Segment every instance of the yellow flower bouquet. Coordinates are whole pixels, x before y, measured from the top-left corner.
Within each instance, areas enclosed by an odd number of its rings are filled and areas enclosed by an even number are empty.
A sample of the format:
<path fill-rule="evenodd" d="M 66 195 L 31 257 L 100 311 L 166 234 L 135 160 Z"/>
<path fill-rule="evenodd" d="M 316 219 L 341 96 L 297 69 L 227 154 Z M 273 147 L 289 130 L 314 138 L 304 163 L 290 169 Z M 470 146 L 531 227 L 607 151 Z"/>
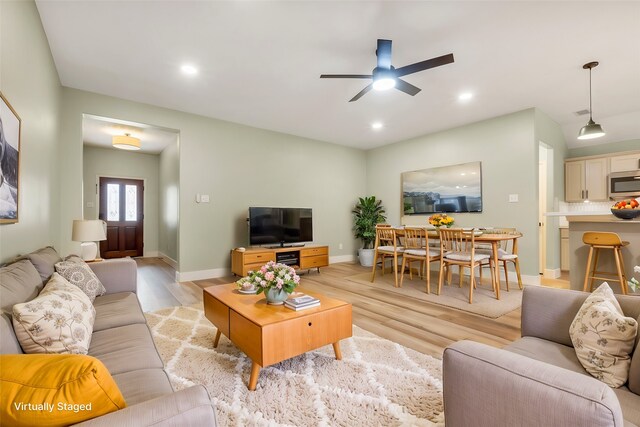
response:
<path fill-rule="evenodd" d="M 429 224 L 434 225 L 432 226 L 439 227 L 444 226 L 448 228 L 452 226 L 454 223 L 454 218 L 449 216 L 446 214 L 435 214 L 431 216 L 430 216 L 428 220 Z"/>

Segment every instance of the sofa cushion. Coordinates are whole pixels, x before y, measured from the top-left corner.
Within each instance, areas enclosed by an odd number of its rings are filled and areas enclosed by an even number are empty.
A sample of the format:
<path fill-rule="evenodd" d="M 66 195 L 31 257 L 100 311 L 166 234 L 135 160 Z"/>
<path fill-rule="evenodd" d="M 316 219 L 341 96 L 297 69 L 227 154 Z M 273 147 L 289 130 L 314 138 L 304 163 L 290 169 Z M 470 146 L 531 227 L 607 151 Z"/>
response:
<path fill-rule="evenodd" d="M 89 298 L 92 304 L 97 296 L 105 295 L 106 290 L 91 268 L 85 262 L 81 260 L 78 262 L 72 260 L 55 263 L 55 270 L 68 281 L 83 291 Z"/>
<path fill-rule="evenodd" d="M 95 332 L 107 329 L 134 324 L 145 324 L 146 320 L 135 293 L 127 292 L 121 292 L 97 297 L 94 302 L 94 307 L 96 311 L 96 317 L 93 329 Z"/>
<path fill-rule="evenodd" d="M 574 348 L 572 347 L 535 337 L 524 337 L 504 347 L 505 350 L 566 369 L 575 372 L 588 375 L 578 359 Z"/>
<path fill-rule="evenodd" d="M 97 359 L 82 355 L 1 355 L 0 360 L 0 393 L 1 397 L 0 424 L 13 426 L 58 425 L 69 425 L 109 413 L 126 407 L 125 401 L 116 383 L 102 363 Z M 47 405 L 45 410 L 16 407 L 16 404 L 31 405 Z"/>
<path fill-rule="evenodd" d="M 45 287 L 37 297 L 31 301 L 14 305 L 12 319 L 15 333 L 25 353 L 61 353 L 86 354 L 89 348 L 95 315 L 95 311 L 87 296 L 79 289 L 68 282 L 55 272 Z"/>
<path fill-rule="evenodd" d="M 173 392 L 172 387 L 167 375 L 163 369 L 143 369 L 114 375 L 112 375 L 129 406 L 156 398 Z"/>
<path fill-rule="evenodd" d="M 613 390 L 620 403 L 623 414 L 625 420 L 633 423 L 640 426 L 640 396 L 631 392 L 628 388 L 623 386 Z"/>
<path fill-rule="evenodd" d="M 29 301 L 36 297 L 43 287 L 42 279 L 34 266 L 29 260 L 24 259 L 0 268 L 0 301 L 2 312 L 11 315 L 13 306 L 16 304 Z"/>
<path fill-rule="evenodd" d="M 23 353 L 22 349 L 17 338 L 15 334 L 10 316 L 4 313 L 0 313 L 0 354 L 19 354 Z"/>
<path fill-rule="evenodd" d="M 24 258 L 28 259 L 33 264 L 40 275 L 42 283 L 47 283 L 55 270 L 54 265 L 62 259 L 53 247 L 49 246 L 25 255 Z"/>
<path fill-rule="evenodd" d="M 632 351 L 635 344 L 638 324 L 635 318 L 625 316 L 610 286 L 605 282 L 586 299 L 570 327 L 570 334 L 577 356 L 581 363 L 591 375 L 612 387 L 618 387 L 626 383 L 628 379 Z"/>
<path fill-rule="evenodd" d="M 149 329 L 146 324 L 133 324 L 94 332 L 88 354 L 100 359 L 113 375 L 141 369 L 163 368 L 163 363 L 158 354 Z"/>

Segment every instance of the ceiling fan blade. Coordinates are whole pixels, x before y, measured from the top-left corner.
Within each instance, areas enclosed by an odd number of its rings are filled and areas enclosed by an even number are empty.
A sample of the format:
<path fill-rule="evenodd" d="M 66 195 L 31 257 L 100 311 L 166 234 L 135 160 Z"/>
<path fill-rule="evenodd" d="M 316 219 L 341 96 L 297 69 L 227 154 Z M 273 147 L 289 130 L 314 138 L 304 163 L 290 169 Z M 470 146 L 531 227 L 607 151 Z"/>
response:
<path fill-rule="evenodd" d="M 370 84 L 367 86 L 352 98 L 349 102 L 353 102 L 358 100 L 359 99 L 368 92 L 372 89 L 373 85 L 374 84 Z"/>
<path fill-rule="evenodd" d="M 324 74 L 319 77 L 321 78 L 348 78 L 363 79 L 372 78 L 372 75 L 348 74 Z"/>
<path fill-rule="evenodd" d="M 399 78 L 397 78 L 395 88 L 399 90 L 412 96 L 414 96 L 421 91 L 421 89 Z"/>
<path fill-rule="evenodd" d="M 429 69 L 455 62 L 453 54 L 448 54 L 442 56 L 416 63 L 399 68 L 395 70 L 395 76 L 400 77 L 406 75 L 411 74 Z"/>
<path fill-rule="evenodd" d="M 391 52 L 392 40 L 378 39 L 377 42 L 377 48 L 376 52 L 377 58 L 377 67 L 385 69 L 390 69 L 391 65 Z"/>

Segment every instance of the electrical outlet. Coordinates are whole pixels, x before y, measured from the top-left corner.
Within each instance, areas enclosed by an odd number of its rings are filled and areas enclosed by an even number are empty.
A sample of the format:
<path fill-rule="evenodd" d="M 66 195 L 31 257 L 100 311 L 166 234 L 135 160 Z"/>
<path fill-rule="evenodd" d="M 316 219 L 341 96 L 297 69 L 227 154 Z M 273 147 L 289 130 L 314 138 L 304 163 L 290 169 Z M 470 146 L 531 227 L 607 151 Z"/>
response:
<path fill-rule="evenodd" d="M 86 205 L 87 208 L 92 208 L 94 207 L 94 203 L 92 202 L 87 202 Z"/>
<path fill-rule="evenodd" d="M 201 202 L 204 203 L 209 203 L 210 201 L 210 196 L 208 195 L 201 195 Z"/>
<path fill-rule="evenodd" d="M 519 202 L 519 195 L 517 194 L 509 194 L 509 202 L 511 203 L 515 203 Z"/>

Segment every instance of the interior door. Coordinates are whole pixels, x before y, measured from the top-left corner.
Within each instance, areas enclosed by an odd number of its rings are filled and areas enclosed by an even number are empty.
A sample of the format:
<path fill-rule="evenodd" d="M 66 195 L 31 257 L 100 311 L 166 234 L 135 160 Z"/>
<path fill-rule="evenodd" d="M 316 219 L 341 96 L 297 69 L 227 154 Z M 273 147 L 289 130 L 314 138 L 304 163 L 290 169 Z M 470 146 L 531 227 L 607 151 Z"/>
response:
<path fill-rule="evenodd" d="M 100 243 L 100 250 L 102 258 L 117 258 L 129 256 L 143 256 L 143 223 L 144 219 L 143 204 L 143 196 L 144 186 L 141 180 L 101 177 L 99 184 L 99 218 L 106 222 L 106 240 Z"/>

